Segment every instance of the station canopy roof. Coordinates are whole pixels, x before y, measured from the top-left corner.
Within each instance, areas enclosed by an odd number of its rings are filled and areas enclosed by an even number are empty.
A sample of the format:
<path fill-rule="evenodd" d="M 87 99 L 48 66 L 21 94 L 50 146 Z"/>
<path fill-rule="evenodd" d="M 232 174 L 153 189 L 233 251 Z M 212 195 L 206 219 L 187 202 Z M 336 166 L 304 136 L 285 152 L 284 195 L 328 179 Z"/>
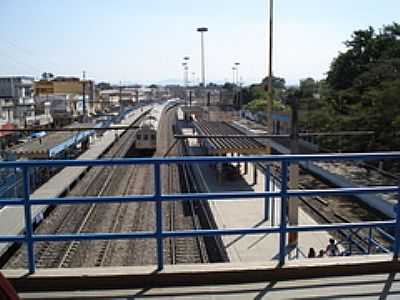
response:
<path fill-rule="evenodd" d="M 208 138 L 204 139 L 206 145 L 208 149 L 210 154 L 217 154 L 221 155 L 231 153 L 237 153 L 245 155 L 266 154 L 266 146 L 252 138 L 248 138 L 239 130 L 225 122 L 212 121 L 203 121 L 203 120 L 194 122 L 194 125 L 199 135 L 204 135 L 208 136 L 219 135 L 217 136 L 226 135 L 243 135 L 243 138 L 215 137 Z"/>

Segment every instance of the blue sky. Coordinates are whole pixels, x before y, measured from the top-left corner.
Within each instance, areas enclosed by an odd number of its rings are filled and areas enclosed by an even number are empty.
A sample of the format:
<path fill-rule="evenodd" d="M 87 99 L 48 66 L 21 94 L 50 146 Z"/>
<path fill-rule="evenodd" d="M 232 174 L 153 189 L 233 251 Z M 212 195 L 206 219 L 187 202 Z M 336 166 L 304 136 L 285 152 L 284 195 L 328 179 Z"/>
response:
<path fill-rule="evenodd" d="M 235 61 L 241 62 L 240 75 L 246 83 L 257 82 L 266 75 L 268 5 L 266 0 L 72 0 L 0 0 L 0 75 L 33 75 L 37 77 L 44 71 L 65 75 L 80 75 L 83 69 L 87 71 L 88 76 L 98 81 L 104 80 L 114 82 L 124 81 L 146 83 L 182 78 L 182 57 L 191 56 L 190 68 L 200 77 L 200 35 L 194 30 L 199 26 L 208 26 L 210 31 L 206 35 L 207 81 L 217 81 L 232 80 L 232 66 Z M 399 20 L 400 0 L 302 0 L 275 0 L 275 46 L 274 73 L 285 78 L 291 84 L 297 83 L 299 79 L 311 76 L 318 79 L 323 77 L 337 52 L 344 49 L 343 42 L 348 39 L 353 31 L 372 25 L 377 27 Z"/>

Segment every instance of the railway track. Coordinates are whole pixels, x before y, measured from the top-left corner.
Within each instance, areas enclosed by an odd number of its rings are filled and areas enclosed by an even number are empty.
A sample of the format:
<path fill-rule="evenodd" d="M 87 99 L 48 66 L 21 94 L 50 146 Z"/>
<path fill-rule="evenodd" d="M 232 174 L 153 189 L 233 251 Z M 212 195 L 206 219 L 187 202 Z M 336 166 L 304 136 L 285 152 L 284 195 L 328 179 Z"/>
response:
<path fill-rule="evenodd" d="M 382 219 L 375 216 L 370 213 L 364 214 L 359 211 L 366 208 L 360 208 L 354 203 L 356 200 L 352 200 L 347 197 L 308 197 L 310 198 L 299 197 L 302 207 L 320 223 L 350 223 L 366 221 L 377 221 Z M 341 230 L 332 232 L 337 239 L 342 241 L 342 244 L 348 254 L 355 254 L 353 253 L 364 254 L 370 252 L 382 252 L 381 246 L 387 249 L 391 249 L 391 242 L 381 230 L 359 229 L 357 230 Z M 328 188 L 323 183 L 317 184 L 313 179 L 309 179 L 308 183 L 303 183 L 298 187 L 302 189 L 311 189 Z M 371 237 L 375 242 L 367 241 Z M 355 207 L 356 211 L 352 211 Z M 309 182 L 313 182 L 311 185 Z"/>
<path fill-rule="evenodd" d="M 208 262 L 208 257 L 204 245 L 204 241 L 199 237 L 178 237 L 168 239 L 169 245 L 167 254 L 171 264 L 203 263 Z M 174 231 L 178 230 L 201 229 L 201 226 L 198 221 L 198 217 L 192 201 L 174 201 L 167 204 L 168 219 L 167 230 Z M 188 188 L 189 184 L 182 175 L 183 168 L 176 165 L 168 165 L 164 167 L 164 173 L 167 179 L 164 183 L 164 192 L 171 194 L 181 193 Z M 171 125 L 175 123 L 176 118 L 174 110 L 166 115 L 170 127 L 165 133 L 167 138 L 165 143 L 160 146 L 160 151 L 158 155 L 163 156 L 167 155 L 172 156 L 183 156 L 177 144 L 171 150 L 169 145 L 173 145 L 174 139 Z"/>
<path fill-rule="evenodd" d="M 128 232 L 151 231 L 155 230 L 155 211 L 154 203 L 144 202 L 128 203 L 73 205 L 57 206 L 36 230 L 36 234 L 50 234 L 104 232 Z M 109 266 L 146 265 L 156 263 L 155 241 L 152 239 L 114 241 L 109 240 L 91 241 L 51 242 L 37 243 L 35 247 L 36 251 L 37 268 L 53 268 Z M 145 165 L 124 167 L 96 167 L 91 169 L 73 189 L 70 194 L 78 196 L 127 195 L 150 194 L 152 193 L 153 168 Z M 207 261 L 207 255 L 204 250 L 202 238 L 178 238 L 166 240 L 165 255 L 171 263 L 194 263 Z M 181 202 L 174 203 L 163 203 L 166 223 L 163 230 L 184 230 L 196 228 L 200 228 L 196 213 L 192 203 L 188 206 Z M 160 145 L 157 149 L 155 156 L 161 156 L 173 142 L 172 125 L 175 119 L 175 110 L 169 110 L 164 117 L 159 134 Z M 163 191 L 169 193 L 181 193 L 180 179 L 180 172 L 178 166 L 169 166 L 163 170 Z M 110 150 L 106 157 L 124 157 L 130 150 L 130 145 L 136 131 L 130 131 L 122 136 Z M 21 248 L 7 263 L 6 268 L 18 268 L 26 266 L 25 249 Z M 175 151 L 170 155 L 180 155 Z"/>
<path fill-rule="evenodd" d="M 37 228 L 36 233 L 43 234 L 57 234 L 82 232 L 91 214 L 94 212 L 96 204 L 88 205 L 70 205 L 58 206 L 54 209 L 49 217 Z M 73 253 L 75 253 L 79 242 L 74 241 L 70 243 L 66 242 L 45 242 L 37 243 L 35 249 L 36 264 L 38 268 L 62 267 L 67 265 Z M 111 177 L 116 173 L 116 167 L 106 166 L 91 168 L 78 184 L 73 188 L 69 195 L 76 196 L 94 196 L 101 195 L 111 183 Z M 110 150 L 103 156 L 108 158 L 124 156 L 130 147 L 129 141 L 133 139 L 135 135 L 135 131 L 127 131 L 124 133 Z M 9 268 L 20 267 L 26 265 L 27 261 L 25 254 L 26 252 L 23 245 L 7 263 L 4 267 Z M 134 125 L 141 121 L 141 117 Z"/>
<path fill-rule="evenodd" d="M 371 209 L 356 199 L 348 196 L 331 196 L 323 197 L 315 196 L 313 197 L 297 197 L 300 201 L 300 206 L 319 223 L 323 224 L 336 223 L 356 223 L 370 221 L 377 221 L 388 220 L 388 218 Z M 384 249 L 390 249 L 392 243 L 387 233 L 382 230 L 376 230 L 363 229 L 359 230 L 342 230 L 330 232 L 334 237 L 342 242 L 345 249 L 346 253 L 351 254 L 357 253 L 362 254 L 369 252 L 380 252 Z M 313 176 L 302 171 L 299 184 L 299 189 L 327 189 L 329 186 Z M 280 178 L 280 165 L 275 163 L 272 166 L 272 172 L 275 178 Z M 369 236 L 374 241 L 368 242 Z"/>

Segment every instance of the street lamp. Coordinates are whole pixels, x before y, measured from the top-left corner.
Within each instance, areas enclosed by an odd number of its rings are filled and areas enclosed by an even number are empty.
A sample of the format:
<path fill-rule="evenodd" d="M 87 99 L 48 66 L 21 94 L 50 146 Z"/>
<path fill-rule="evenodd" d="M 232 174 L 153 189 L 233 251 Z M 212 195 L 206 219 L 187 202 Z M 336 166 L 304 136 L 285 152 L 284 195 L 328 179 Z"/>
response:
<path fill-rule="evenodd" d="M 236 69 L 236 83 L 239 84 L 239 69 L 240 63 L 238 62 L 235 63 Z"/>
<path fill-rule="evenodd" d="M 236 91 L 237 105 L 239 108 L 240 110 L 241 102 L 241 84 L 239 78 L 239 68 L 240 64 L 241 63 L 238 62 L 234 63 L 235 67 L 234 68 L 236 72 L 236 85 L 235 87 Z"/>
<path fill-rule="evenodd" d="M 185 86 L 188 86 L 189 80 L 189 63 L 190 57 L 186 56 L 184 58 L 185 74 Z"/>
<path fill-rule="evenodd" d="M 194 72 L 192 72 L 192 86 L 195 86 L 196 84 L 196 73 Z"/>
<path fill-rule="evenodd" d="M 187 62 L 183 62 L 182 64 L 183 68 L 183 85 L 184 97 L 186 104 L 187 107 L 187 76 L 188 64 Z"/>
<path fill-rule="evenodd" d="M 201 60 L 202 68 L 201 66 L 202 76 L 202 86 L 205 87 L 205 62 L 204 45 L 204 33 L 207 32 L 208 32 L 208 28 L 204 27 L 199 27 L 201 28 L 197 28 L 197 31 L 201 33 Z"/>
<path fill-rule="evenodd" d="M 183 86 L 186 87 L 187 83 L 187 64 L 185 61 L 183 64 L 182 62 L 183 70 Z"/>
<path fill-rule="evenodd" d="M 233 85 L 235 85 L 236 72 L 236 68 L 234 67 L 232 67 L 232 72 L 233 70 L 232 75 L 233 75 L 232 80 Z"/>

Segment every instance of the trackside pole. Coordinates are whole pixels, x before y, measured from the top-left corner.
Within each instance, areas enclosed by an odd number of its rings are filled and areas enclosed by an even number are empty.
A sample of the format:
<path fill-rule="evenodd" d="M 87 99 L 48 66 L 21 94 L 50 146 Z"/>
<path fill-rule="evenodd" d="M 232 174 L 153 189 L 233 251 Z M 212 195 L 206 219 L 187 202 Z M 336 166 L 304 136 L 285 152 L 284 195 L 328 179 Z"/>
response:
<path fill-rule="evenodd" d="M 265 197 L 264 204 L 264 219 L 265 221 L 269 221 L 270 217 L 270 197 Z M 266 170 L 265 177 L 264 191 L 266 192 L 270 192 L 270 184 L 271 178 L 270 169 L 270 165 L 268 165 Z"/>
<path fill-rule="evenodd" d="M 25 239 L 27 246 L 28 265 L 29 269 L 29 273 L 34 273 L 35 271 L 34 243 L 33 238 L 33 230 L 31 210 L 30 199 L 30 189 L 29 174 L 29 170 L 27 166 L 23 166 L 23 181 L 24 203 L 24 212 L 26 232 L 25 235 Z"/>
<path fill-rule="evenodd" d="M 281 201 L 280 224 L 280 233 L 279 240 L 280 238 L 279 255 L 279 265 L 282 266 L 285 264 L 286 248 L 287 221 L 287 205 L 288 197 L 287 193 L 288 185 L 288 162 L 283 160 L 281 171 Z"/>
<path fill-rule="evenodd" d="M 397 195 L 397 203 L 395 207 L 396 217 L 395 240 L 394 255 L 394 259 L 397 260 L 398 260 L 400 249 L 400 184 L 399 187 Z"/>
<path fill-rule="evenodd" d="M 159 271 L 163 270 L 164 265 L 164 261 L 163 252 L 164 252 L 163 245 L 163 241 L 162 208 L 162 201 L 160 197 L 162 192 L 161 187 L 161 178 L 160 174 L 161 170 L 160 163 L 154 163 L 154 193 L 156 201 L 156 228 L 157 250 L 157 268 Z"/>

